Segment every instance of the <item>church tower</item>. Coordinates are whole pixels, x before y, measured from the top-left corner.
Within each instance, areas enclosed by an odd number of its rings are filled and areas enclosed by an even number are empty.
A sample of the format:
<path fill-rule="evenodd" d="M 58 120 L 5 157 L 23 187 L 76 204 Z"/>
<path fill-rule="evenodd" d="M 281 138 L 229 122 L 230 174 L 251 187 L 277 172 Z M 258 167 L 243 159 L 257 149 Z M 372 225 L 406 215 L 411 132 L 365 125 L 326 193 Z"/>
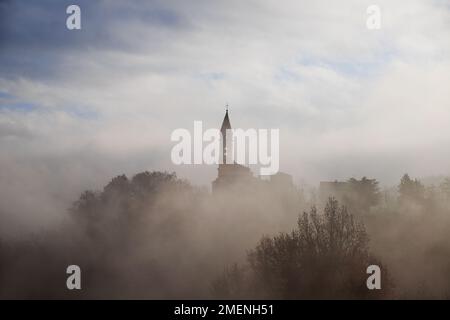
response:
<path fill-rule="evenodd" d="M 228 109 L 227 105 L 226 113 L 222 123 L 220 131 L 221 131 L 222 157 L 223 162 L 219 164 L 218 171 L 218 175 L 216 179 L 212 182 L 212 187 L 213 193 L 218 192 L 219 190 L 240 184 L 249 186 L 248 185 L 255 179 L 252 174 L 249 168 L 243 165 L 235 163 L 234 161 L 227 162 L 227 156 L 228 152 L 233 153 L 233 146 L 232 135 L 229 137 L 232 141 L 227 141 L 226 131 L 231 129 L 231 124 L 229 118 Z"/>
<path fill-rule="evenodd" d="M 227 138 L 226 130 L 232 130 L 229 116 L 227 104 L 226 112 L 220 130 L 221 133 L 222 157 L 223 162 L 218 164 L 218 174 L 216 179 L 212 183 L 212 194 L 226 194 L 231 191 L 238 197 L 258 191 L 265 190 L 267 195 L 288 193 L 292 194 L 294 187 L 291 176 L 281 172 L 271 176 L 269 180 L 264 180 L 254 177 L 249 167 L 235 162 L 232 156 L 234 146 L 233 135 L 229 135 L 230 142 Z M 227 153 L 229 159 L 227 160 Z"/>

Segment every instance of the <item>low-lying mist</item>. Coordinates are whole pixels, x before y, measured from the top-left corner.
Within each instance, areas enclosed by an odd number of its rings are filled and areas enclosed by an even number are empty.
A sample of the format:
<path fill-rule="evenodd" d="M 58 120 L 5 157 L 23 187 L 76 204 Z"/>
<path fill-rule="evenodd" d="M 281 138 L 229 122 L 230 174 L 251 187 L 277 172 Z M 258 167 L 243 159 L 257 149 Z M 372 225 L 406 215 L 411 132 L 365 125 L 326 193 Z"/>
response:
<path fill-rule="evenodd" d="M 279 244 L 301 238 L 306 229 L 299 219 L 314 207 L 321 218 L 329 195 L 318 196 L 318 191 L 308 193 L 297 187 L 276 190 L 245 188 L 224 190 L 213 193 L 204 188 L 196 187 L 172 174 L 163 172 L 143 172 L 129 178 L 124 175 L 117 176 L 100 191 L 85 191 L 66 212 L 61 212 L 63 222 L 52 229 L 38 232 L 24 239 L 1 239 L 0 244 L 0 298 L 62 299 L 83 298 L 89 299 L 112 298 L 186 299 L 223 297 L 230 298 L 243 298 L 259 297 L 254 291 L 248 290 L 245 295 L 217 295 L 217 282 L 234 268 L 253 271 L 253 281 L 265 282 L 281 281 L 269 287 L 266 297 L 282 297 L 286 298 L 327 297 L 327 285 L 317 292 L 317 286 L 309 286 L 316 292 L 293 290 L 269 291 L 285 286 L 286 279 L 300 279 L 297 286 L 305 284 L 305 275 L 289 271 L 292 255 L 308 268 L 317 269 L 312 261 L 305 261 L 307 255 L 297 256 L 295 250 L 285 251 Z M 397 188 L 380 191 L 375 180 L 354 180 L 344 195 L 337 195 L 339 212 L 346 218 L 348 213 L 363 228 L 357 233 L 364 240 L 359 249 L 361 259 L 350 265 L 359 270 L 348 269 L 333 251 L 328 250 L 325 258 L 319 256 L 323 268 L 321 278 L 334 269 L 358 274 L 358 288 L 365 285 L 365 269 L 361 270 L 369 255 L 381 263 L 384 284 L 389 283 L 389 290 L 380 298 L 448 298 L 450 290 L 450 197 L 448 181 L 434 188 L 426 188 L 418 181 L 405 176 Z M 276 273 L 281 270 L 279 278 L 264 278 L 254 267 L 255 252 L 269 253 L 276 250 Z M 66 285 L 66 267 L 73 264 L 81 266 L 82 290 L 67 290 Z M 363 183 L 371 181 L 372 187 L 363 189 Z M 290 233 L 299 226 L 303 226 L 298 233 Z M 352 297 L 367 298 L 353 293 Z M 341 290 L 343 298 L 350 296 Z M 320 226 L 329 227 L 325 220 Z"/>

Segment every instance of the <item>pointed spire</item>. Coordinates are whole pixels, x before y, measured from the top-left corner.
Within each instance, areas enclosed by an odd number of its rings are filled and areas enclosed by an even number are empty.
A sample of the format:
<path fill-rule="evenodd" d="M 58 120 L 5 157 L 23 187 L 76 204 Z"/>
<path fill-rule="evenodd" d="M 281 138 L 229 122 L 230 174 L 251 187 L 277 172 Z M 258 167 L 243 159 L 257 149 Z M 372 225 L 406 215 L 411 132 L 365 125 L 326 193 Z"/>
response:
<path fill-rule="evenodd" d="M 226 134 L 227 130 L 231 129 L 231 125 L 228 114 L 228 103 L 226 106 L 226 113 L 222 123 L 221 130 L 220 128 L 222 139 L 222 152 L 223 164 L 226 164 L 227 162 L 227 139 Z M 230 143 L 231 146 L 232 142 L 232 140 Z"/>
<path fill-rule="evenodd" d="M 231 125 L 228 114 L 228 103 L 226 106 L 226 113 L 224 119 L 222 123 L 221 130 L 222 134 L 224 134 L 225 130 L 230 129 L 231 129 Z"/>

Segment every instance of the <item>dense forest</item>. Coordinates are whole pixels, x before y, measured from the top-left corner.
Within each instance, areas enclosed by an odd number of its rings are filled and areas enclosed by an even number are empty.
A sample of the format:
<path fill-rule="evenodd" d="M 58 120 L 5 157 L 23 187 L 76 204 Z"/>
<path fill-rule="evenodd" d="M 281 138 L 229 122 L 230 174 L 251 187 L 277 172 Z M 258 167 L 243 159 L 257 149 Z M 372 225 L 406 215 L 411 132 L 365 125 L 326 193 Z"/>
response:
<path fill-rule="evenodd" d="M 230 190 L 214 195 L 204 188 L 194 186 L 172 173 L 160 172 L 143 172 L 129 178 L 124 175 L 117 176 L 100 191 L 85 191 L 66 212 L 64 223 L 57 228 L 37 233 L 31 238 L 20 240 L 0 240 L 0 298 L 259 298 L 291 299 L 316 298 L 385 299 L 408 298 L 450 298 L 450 180 L 446 179 L 438 186 L 427 186 L 405 174 L 395 188 L 380 190 L 376 179 L 348 179 L 348 193 L 339 199 L 328 197 L 321 200 L 316 192 L 308 192 L 301 188 L 268 193 L 260 190 Z M 366 267 L 371 264 L 380 265 L 382 272 L 382 290 L 369 291 L 366 286 Z M 72 264 L 79 265 L 82 271 L 82 290 L 66 290 L 66 267 Z"/>

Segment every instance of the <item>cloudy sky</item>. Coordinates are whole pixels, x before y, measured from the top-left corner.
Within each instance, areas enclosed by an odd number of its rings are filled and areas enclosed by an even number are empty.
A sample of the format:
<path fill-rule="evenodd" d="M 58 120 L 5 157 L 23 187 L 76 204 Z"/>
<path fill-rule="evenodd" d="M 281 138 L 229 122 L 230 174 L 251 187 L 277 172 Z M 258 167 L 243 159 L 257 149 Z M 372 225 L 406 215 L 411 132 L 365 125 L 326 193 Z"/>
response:
<path fill-rule="evenodd" d="M 450 1 L 417 0 L 399 1 L 262 1 L 186 1 L 48 1 L 1 0 L 0 9 L 0 216 L 13 224 L 36 224 L 58 216 L 82 190 L 101 188 L 112 176 L 123 173 L 130 174 L 146 170 L 171 170 L 197 184 L 208 185 L 216 174 L 216 168 L 208 166 L 174 166 L 170 160 L 170 133 L 177 128 L 192 129 L 194 120 L 202 120 L 205 127 L 219 127 L 222 120 L 226 102 L 230 107 L 230 118 L 234 128 L 280 128 L 280 170 L 293 174 L 296 182 L 306 182 L 315 185 L 320 180 L 367 176 L 377 178 L 384 185 L 395 184 L 404 172 L 420 177 L 450 173 Z M 67 30 L 66 25 L 66 7 L 77 3 L 81 8 L 82 30 Z M 373 3 L 381 7 L 381 30 L 368 30 L 366 8 Z"/>

